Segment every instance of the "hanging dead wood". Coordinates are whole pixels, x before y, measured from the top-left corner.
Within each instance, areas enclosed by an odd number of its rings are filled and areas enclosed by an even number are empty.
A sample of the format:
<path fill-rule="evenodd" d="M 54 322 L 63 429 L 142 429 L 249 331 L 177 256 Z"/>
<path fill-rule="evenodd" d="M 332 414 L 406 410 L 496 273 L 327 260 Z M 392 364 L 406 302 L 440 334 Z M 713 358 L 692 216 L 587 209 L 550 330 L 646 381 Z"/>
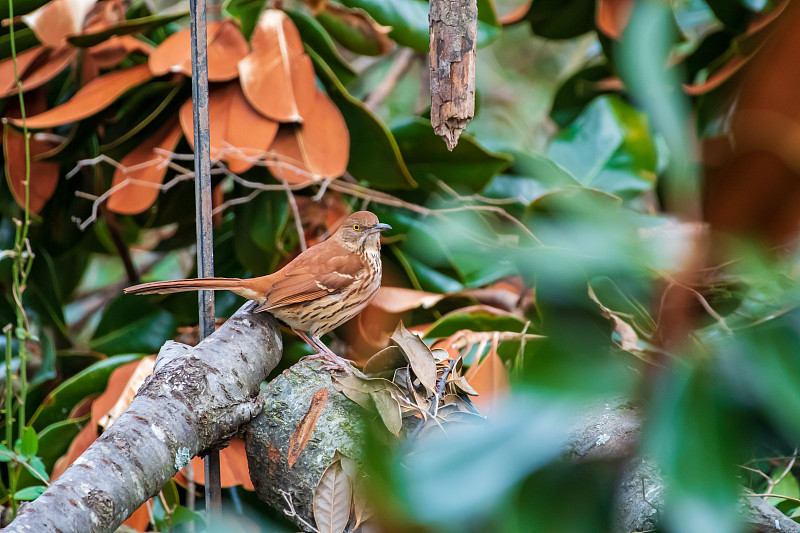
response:
<path fill-rule="evenodd" d="M 444 139 L 449 150 L 454 150 L 461 133 L 474 115 L 475 87 L 475 71 L 477 32 L 477 0 L 431 0 L 429 16 L 430 34 L 430 60 L 431 122 L 435 132 Z"/>

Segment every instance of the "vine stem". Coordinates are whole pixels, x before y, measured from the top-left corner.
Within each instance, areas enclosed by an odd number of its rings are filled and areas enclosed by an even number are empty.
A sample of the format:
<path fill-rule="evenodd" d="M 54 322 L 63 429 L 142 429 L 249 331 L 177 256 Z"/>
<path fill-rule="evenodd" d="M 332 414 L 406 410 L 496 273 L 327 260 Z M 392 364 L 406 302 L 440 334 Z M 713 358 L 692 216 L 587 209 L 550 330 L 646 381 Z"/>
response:
<path fill-rule="evenodd" d="M 15 233 L 14 258 L 12 269 L 12 293 L 15 303 L 16 326 L 15 335 L 18 341 L 18 350 L 20 386 L 18 404 L 19 437 L 24 433 L 26 421 L 25 410 L 27 395 L 27 340 L 30 336 L 30 325 L 23 305 L 22 298 L 32 266 L 33 255 L 28 240 L 28 233 L 30 225 L 30 190 L 31 168 L 30 133 L 28 129 L 22 83 L 19 74 L 15 36 L 15 24 L 13 0 L 8 0 L 9 14 L 9 37 L 15 82 L 17 89 L 23 131 L 25 152 L 25 169 L 23 219 L 17 226 Z M 7 389 L 6 402 L 6 440 L 9 448 L 13 447 L 13 421 L 12 406 L 9 401 L 9 396 L 13 394 L 9 352 L 11 343 L 10 329 L 6 335 L 6 385 Z M 13 508 L 16 509 L 16 502 L 13 497 L 20 468 L 19 464 L 14 465 L 15 473 L 11 472 L 13 460 L 9 465 L 10 496 Z"/>

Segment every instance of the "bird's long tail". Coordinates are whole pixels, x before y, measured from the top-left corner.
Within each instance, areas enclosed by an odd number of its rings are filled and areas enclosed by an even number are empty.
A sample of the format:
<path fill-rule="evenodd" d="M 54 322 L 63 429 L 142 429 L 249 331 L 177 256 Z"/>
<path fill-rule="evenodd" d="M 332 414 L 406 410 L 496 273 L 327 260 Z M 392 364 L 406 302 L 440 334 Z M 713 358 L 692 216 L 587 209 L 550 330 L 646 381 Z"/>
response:
<path fill-rule="evenodd" d="M 129 287 L 124 289 L 124 292 L 128 294 L 166 294 L 202 290 L 229 290 L 246 298 L 251 299 L 258 299 L 258 293 L 250 287 L 252 281 L 248 279 L 214 277 L 216 278 L 209 278 L 185 279 L 177 280 L 150 282 Z"/>

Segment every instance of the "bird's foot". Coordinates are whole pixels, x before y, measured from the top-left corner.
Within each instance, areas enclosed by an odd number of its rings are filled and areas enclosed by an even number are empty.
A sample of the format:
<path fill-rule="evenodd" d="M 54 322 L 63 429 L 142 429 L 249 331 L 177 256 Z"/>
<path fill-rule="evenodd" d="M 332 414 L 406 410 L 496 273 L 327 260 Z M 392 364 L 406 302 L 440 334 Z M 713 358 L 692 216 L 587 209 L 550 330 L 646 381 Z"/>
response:
<path fill-rule="evenodd" d="M 351 360 L 343 358 L 332 352 L 321 352 L 309 355 L 301 357 L 300 361 L 308 360 L 321 359 L 324 361 L 324 366 L 327 370 L 332 371 L 340 370 L 349 374 L 353 374 L 353 366 L 354 362 Z"/>

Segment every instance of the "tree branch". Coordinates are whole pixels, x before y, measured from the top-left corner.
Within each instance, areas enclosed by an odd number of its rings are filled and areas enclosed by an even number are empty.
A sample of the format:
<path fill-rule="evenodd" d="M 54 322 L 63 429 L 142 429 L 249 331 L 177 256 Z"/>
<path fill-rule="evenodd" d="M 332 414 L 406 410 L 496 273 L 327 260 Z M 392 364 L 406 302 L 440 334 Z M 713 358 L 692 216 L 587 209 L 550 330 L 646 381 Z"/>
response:
<path fill-rule="evenodd" d="M 160 490 L 192 457 L 220 444 L 258 412 L 253 399 L 258 393 L 260 384 L 279 361 L 282 353 L 282 344 L 276 321 L 267 313 L 251 314 L 252 301 L 241 308 L 218 330 L 194 348 L 170 341 L 162 347 L 154 372 L 140 389 L 128 409 L 38 499 L 22 507 L 16 519 L 4 530 L 10 533 L 54 531 L 82 533 L 114 530 L 137 508 Z"/>

